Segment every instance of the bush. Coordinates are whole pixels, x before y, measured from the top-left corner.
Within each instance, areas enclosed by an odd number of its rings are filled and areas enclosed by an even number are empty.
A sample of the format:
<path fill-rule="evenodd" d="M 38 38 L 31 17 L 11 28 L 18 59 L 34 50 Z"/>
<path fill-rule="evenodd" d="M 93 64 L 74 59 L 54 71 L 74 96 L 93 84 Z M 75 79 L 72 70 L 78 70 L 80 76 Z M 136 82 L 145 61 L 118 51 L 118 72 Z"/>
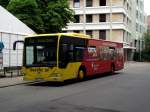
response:
<path fill-rule="evenodd" d="M 135 52 L 134 55 L 133 61 L 134 60 L 135 61 L 139 61 L 139 52 Z"/>
<path fill-rule="evenodd" d="M 139 52 L 135 52 L 134 55 L 134 61 L 141 61 L 146 62 L 150 62 L 150 51 L 143 50 L 141 53 L 141 60 L 140 57 L 140 53 Z"/>
<path fill-rule="evenodd" d="M 143 50 L 141 53 L 142 61 L 146 62 L 150 62 L 150 51 Z"/>

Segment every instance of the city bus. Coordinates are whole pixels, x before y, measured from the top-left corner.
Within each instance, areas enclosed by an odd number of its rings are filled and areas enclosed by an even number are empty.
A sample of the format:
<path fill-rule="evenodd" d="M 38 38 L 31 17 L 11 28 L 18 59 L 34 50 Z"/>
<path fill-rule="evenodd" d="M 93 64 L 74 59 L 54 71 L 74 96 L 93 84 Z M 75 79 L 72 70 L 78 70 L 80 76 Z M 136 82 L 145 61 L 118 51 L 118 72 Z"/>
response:
<path fill-rule="evenodd" d="M 24 80 L 31 80 L 35 81 L 39 80 L 46 81 L 51 81 L 62 82 L 66 80 L 73 79 L 83 80 L 85 77 L 90 76 L 97 74 L 101 75 L 103 73 L 109 72 L 113 74 L 115 71 L 123 69 L 124 65 L 123 50 L 123 44 L 121 43 L 114 42 L 96 39 L 92 39 L 90 36 L 82 34 L 76 33 L 57 33 L 53 34 L 41 34 L 29 36 L 25 37 L 25 41 L 16 41 L 14 44 L 14 49 L 16 48 L 16 44 L 19 42 L 23 42 L 24 44 L 23 55 L 23 62 L 22 73 L 24 76 Z"/>

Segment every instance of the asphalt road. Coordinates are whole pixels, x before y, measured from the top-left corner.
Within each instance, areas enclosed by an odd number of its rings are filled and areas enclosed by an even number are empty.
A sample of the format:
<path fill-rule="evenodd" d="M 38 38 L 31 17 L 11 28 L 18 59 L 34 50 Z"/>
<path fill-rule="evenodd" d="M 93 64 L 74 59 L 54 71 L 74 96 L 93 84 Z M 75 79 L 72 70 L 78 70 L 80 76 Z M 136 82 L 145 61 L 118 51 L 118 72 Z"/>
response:
<path fill-rule="evenodd" d="M 67 84 L 63 86 L 58 86 L 60 85 L 50 83 L 30 84 L 20 85 L 3 88 L 0 88 L 0 112 L 150 112 L 150 63 L 127 63 L 124 70 L 120 71 L 115 75 L 109 75 L 102 77 L 94 78 L 81 82 L 75 83 L 77 82 Z"/>

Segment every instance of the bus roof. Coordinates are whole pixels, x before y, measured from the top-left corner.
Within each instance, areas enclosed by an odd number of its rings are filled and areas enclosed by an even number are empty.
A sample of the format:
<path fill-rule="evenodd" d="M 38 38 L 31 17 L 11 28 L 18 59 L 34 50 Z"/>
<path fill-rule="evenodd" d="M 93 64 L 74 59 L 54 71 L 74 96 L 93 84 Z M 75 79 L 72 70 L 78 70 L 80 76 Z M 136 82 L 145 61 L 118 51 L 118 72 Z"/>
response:
<path fill-rule="evenodd" d="M 24 38 L 36 37 L 40 37 L 53 36 L 69 36 L 78 38 L 82 38 L 92 40 L 99 41 L 100 40 L 101 41 L 114 43 L 119 44 L 124 44 L 121 42 L 117 42 L 106 40 L 101 39 L 97 39 L 91 38 L 91 36 L 90 35 L 86 35 L 81 33 L 52 33 L 50 34 L 36 34 L 27 36 Z"/>
<path fill-rule="evenodd" d="M 123 42 L 119 42 L 107 40 L 100 39 L 90 38 L 90 40 L 94 40 L 97 41 L 101 40 L 101 41 L 114 43 L 123 44 Z"/>
<path fill-rule="evenodd" d="M 90 39 L 91 37 L 88 35 L 83 34 L 79 33 L 54 33 L 50 34 L 38 34 L 26 36 L 25 38 L 34 37 L 39 37 L 42 36 L 40 37 L 45 36 L 70 36 L 80 38 Z"/>

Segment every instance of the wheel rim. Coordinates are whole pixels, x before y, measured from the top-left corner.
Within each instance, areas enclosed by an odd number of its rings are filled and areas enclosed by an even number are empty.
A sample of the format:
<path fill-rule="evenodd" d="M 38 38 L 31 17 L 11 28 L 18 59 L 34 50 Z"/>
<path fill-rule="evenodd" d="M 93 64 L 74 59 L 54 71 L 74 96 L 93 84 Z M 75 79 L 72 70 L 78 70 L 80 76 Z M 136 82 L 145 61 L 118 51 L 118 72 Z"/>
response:
<path fill-rule="evenodd" d="M 79 76 L 79 79 L 83 79 L 84 77 L 84 73 L 81 69 L 79 72 L 78 78 Z"/>

